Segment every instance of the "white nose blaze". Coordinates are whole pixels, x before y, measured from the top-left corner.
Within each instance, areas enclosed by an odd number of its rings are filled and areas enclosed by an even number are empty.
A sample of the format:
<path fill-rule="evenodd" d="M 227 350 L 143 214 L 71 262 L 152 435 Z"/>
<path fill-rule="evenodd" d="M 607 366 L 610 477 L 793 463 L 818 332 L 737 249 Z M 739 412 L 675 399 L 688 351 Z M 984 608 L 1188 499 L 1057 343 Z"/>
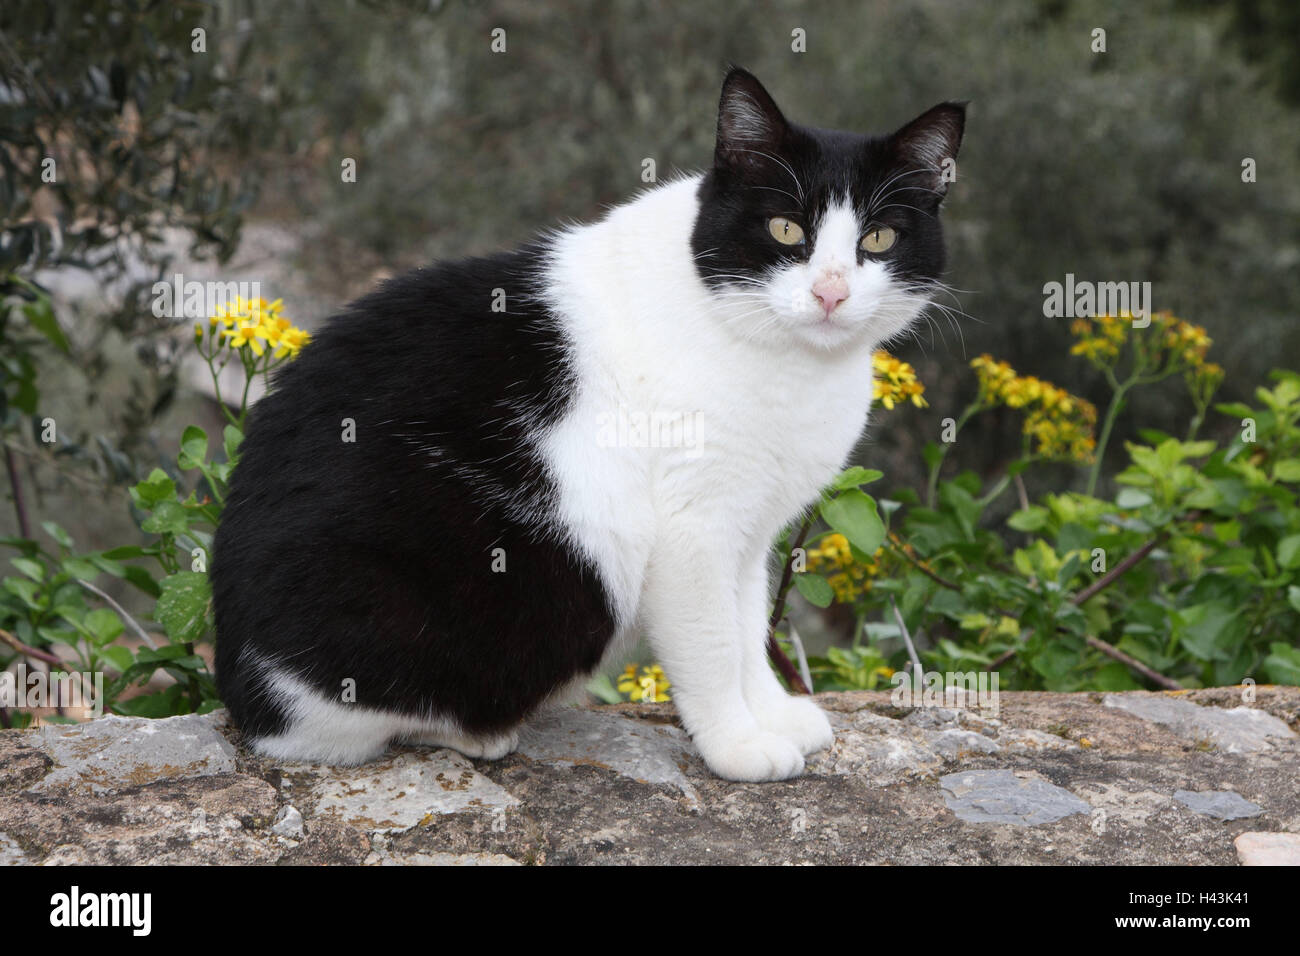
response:
<path fill-rule="evenodd" d="M 856 264 L 856 251 L 861 228 L 854 210 L 847 203 L 837 202 L 829 205 L 817 225 L 814 248 L 809 260 L 809 272 L 814 277 L 809 292 L 828 318 L 836 307 L 850 295 L 850 288 L 846 277 Z"/>

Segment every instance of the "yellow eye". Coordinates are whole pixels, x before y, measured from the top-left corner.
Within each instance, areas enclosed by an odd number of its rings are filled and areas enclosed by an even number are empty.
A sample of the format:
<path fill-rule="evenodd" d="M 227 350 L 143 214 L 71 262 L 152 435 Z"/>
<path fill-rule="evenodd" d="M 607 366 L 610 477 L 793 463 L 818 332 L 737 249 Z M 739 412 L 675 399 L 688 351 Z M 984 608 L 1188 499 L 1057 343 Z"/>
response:
<path fill-rule="evenodd" d="M 895 244 L 897 237 L 895 230 L 886 226 L 879 226 L 871 229 L 862 239 L 860 245 L 864 251 L 875 254 L 882 253 L 888 250 Z"/>
<path fill-rule="evenodd" d="M 769 220 L 768 226 L 770 234 L 779 242 L 786 245 L 796 245 L 804 240 L 804 232 L 800 226 L 783 217 L 775 217 Z"/>

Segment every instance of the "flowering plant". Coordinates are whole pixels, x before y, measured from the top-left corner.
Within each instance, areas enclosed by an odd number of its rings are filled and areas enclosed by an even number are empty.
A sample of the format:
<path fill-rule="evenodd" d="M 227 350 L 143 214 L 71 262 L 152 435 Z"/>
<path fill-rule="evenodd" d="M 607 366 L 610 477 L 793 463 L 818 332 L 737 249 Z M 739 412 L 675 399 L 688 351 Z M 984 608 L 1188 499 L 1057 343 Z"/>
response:
<path fill-rule="evenodd" d="M 1224 372 L 1206 357 L 1212 343 L 1203 328 L 1159 312 L 1143 327 L 1125 315 L 1076 320 L 1071 351 L 1098 370 L 1112 391 L 1104 416 L 1089 402 L 984 354 L 972 361 L 976 396 L 950 424 L 945 440 L 924 449 L 930 475 L 924 498 L 906 487 L 878 500 L 864 490 L 883 475 L 855 466 L 838 476 L 805 520 L 788 531 L 776 548 L 784 570 L 770 621 L 769 653 L 794 689 L 871 688 L 900 668 L 947 672 L 1000 670 L 1004 687 L 1062 690 L 1197 687 L 1245 680 L 1297 683 L 1300 670 L 1300 373 L 1275 371 L 1273 387 L 1256 389 L 1257 405 L 1219 405 L 1231 436 L 1226 442 L 1197 440 Z M 1096 496 L 1109 438 L 1130 391 L 1179 376 L 1195 409 L 1183 438 L 1143 430 L 1144 444 L 1127 444 L 1128 465 L 1114 475 L 1114 497 Z M 1022 451 L 988 487 L 969 470 L 941 481 L 943 467 L 971 418 L 998 407 L 1024 412 Z M 785 616 L 791 591 L 818 608 L 842 607 L 853 621 L 850 643 L 809 659 Z M 923 387 L 891 357 L 876 357 L 876 395 L 887 410 L 907 399 L 924 408 Z M 1043 461 L 1079 465 L 1081 490 L 1049 494 L 1031 503 L 1021 475 Z M 999 523 L 988 520 L 988 508 L 1014 485 L 1021 506 Z"/>

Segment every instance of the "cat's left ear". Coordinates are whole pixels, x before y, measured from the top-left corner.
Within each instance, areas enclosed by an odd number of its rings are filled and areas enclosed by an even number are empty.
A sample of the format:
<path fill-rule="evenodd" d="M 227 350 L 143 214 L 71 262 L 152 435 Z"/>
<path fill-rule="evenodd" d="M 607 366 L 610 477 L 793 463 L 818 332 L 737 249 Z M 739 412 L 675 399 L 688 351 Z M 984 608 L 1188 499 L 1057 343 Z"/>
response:
<path fill-rule="evenodd" d="M 966 104 L 959 102 L 945 102 L 932 108 L 894 133 L 891 139 L 901 164 L 919 167 L 925 172 L 924 188 L 933 190 L 937 201 L 946 194 L 949 183 L 955 181 L 957 155 L 964 131 Z"/>
<path fill-rule="evenodd" d="M 732 68 L 724 80 L 719 109 L 715 162 L 716 167 L 742 173 L 758 170 L 777 159 L 784 150 L 790 127 L 775 102 L 755 76 L 741 68 Z"/>

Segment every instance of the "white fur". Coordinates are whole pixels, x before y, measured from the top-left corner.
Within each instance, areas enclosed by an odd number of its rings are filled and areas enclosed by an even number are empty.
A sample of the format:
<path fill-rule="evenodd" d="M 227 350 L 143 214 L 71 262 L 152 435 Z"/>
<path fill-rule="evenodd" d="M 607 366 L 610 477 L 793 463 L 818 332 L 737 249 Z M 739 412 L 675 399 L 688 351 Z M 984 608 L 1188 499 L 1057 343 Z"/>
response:
<path fill-rule="evenodd" d="M 610 655 L 618 655 L 635 634 L 645 631 L 667 673 L 679 713 L 709 766 L 722 777 L 739 780 L 781 779 L 801 773 L 804 755 L 829 745 L 833 737 L 826 716 L 810 701 L 787 696 L 769 668 L 765 654 L 769 548 L 777 533 L 810 504 L 845 462 L 864 426 L 872 397 L 871 351 L 902 330 L 924 306 L 924 298 L 900 292 L 882 265 L 870 260 L 858 265 L 856 247 L 865 228 L 845 202 L 832 205 L 814 231 L 816 243 L 808 259 L 779 270 L 762 283 L 738 283 L 720 292 L 706 287 L 696 271 L 690 247 L 699 177 L 688 177 L 648 191 L 593 225 L 571 227 L 556 236 L 545 279 L 549 307 L 560 317 L 572 349 L 578 392 L 566 417 L 538 435 L 537 448 L 558 488 L 550 525 L 595 565 L 609 594 L 620 634 Z M 452 747 L 472 756 L 499 757 L 515 748 L 516 735 L 475 739 L 441 716 L 408 717 L 330 701 L 271 662 L 263 662 L 271 692 L 291 707 L 289 730 L 254 744 L 271 757 L 359 763 L 378 755 L 394 736 Z M 690 418 L 689 443 L 609 441 L 609 422 L 629 413 L 663 421 Z M 846 279 L 850 295 L 827 317 L 811 288 L 819 278 L 835 273 Z"/>
<path fill-rule="evenodd" d="M 826 717 L 809 701 L 789 698 L 766 664 L 767 555 L 774 536 L 808 505 L 845 462 L 865 424 L 872 396 L 871 351 L 907 326 L 924 305 L 924 298 L 901 294 L 881 264 L 869 260 L 858 266 L 856 248 L 865 228 L 845 202 L 831 206 L 815 231 L 816 243 L 807 261 L 788 266 L 759 288 L 746 283 L 720 293 L 707 288 L 696 271 L 688 241 L 697 215 L 696 176 L 649 191 L 594 225 L 573 228 L 558 237 L 548 273 L 551 308 L 563 318 L 574 351 L 579 390 L 570 413 L 545 435 L 540 448 L 560 491 L 556 518 L 571 540 L 598 568 L 625 634 L 645 630 L 672 684 L 679 713 L 710 767 L 721 776 L 742 780 L 780 779 L 801 772 L 804 754 L 828 745 L 832 736 Z M 612 447 L 596 441 L 600 423 L 622 407 L 649 414 L 694 414 L 695 442 L 689 447 Z M 844 275 L 851 293 L 828 318 L 811 290 L 818 277 L 833 271 Z"/>

